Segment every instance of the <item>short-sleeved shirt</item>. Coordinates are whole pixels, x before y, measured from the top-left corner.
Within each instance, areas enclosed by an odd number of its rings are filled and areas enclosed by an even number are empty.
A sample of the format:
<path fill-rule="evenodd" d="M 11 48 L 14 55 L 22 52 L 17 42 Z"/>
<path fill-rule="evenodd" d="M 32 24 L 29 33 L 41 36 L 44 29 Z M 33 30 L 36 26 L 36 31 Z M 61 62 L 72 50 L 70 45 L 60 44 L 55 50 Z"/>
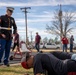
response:
<path fill-rule="evenodd" d="M 47 69 L 48 75 L 66 75 L 67 71 L 67 65 L 62 63 L 64 62 L 60 60 L 53 55 L 49 53 L 50 54 L 40 54 L 42 53 L 38 54 L 34 57 L 34 75 L 38 74 L 39 73 L 43 73 L 45 69 L 46 71 Z"/>
<path fill-rule="evenodd" d="M 40 43 L 40 39 L 41 39 L 40 35 L 36 35 L 35 40 L 36 43 Z"/>

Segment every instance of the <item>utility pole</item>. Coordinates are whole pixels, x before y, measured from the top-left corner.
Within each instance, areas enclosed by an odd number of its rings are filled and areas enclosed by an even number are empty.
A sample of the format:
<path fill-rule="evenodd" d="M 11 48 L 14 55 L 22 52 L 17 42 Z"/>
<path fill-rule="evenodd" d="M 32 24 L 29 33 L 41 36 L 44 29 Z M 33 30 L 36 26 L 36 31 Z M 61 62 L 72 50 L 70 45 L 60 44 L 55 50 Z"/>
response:
<path fill-rule="evenodd" d="M 27 9 L 31 9 L 31 7 L 23 7 L 25 8 L 21 8 L 20 7 L 21 11 L 22 9 L 25 14 L 25 19 L 26 31 L 26 46 L 27 48 L 28 40 L 27 29 L 27 12 L 28 14 Z"/>
<path fill-rule="evenodd" d="M 31 35 L 31 44 L 33 39 L 32 35 L 32 31 L 30 31 Z"/>
<path fill-rule="evenodd" d="M 61 3 L 60 6 L 59 15 L 58 13 L 59 17 L 60 25 L 61 29 L 61 33 L 60 37 L 62 38 L 63 33 L 63 29 L 62 18 L 62 12 Z"/>
<path fill-rule="evenodd" d="M 61 30 L 60 39 L 61 40 L 63 33 L 63 29 L 62 18 L 62 14 L 63 16 L 62 11 L 61 5 L 60 3 L 60 8 L 58 16 L 59 16 L 60 25 L 61 29 L 60 32 Z M 62 42 L 61 44 L 61 50 L 62 48 Z"/>

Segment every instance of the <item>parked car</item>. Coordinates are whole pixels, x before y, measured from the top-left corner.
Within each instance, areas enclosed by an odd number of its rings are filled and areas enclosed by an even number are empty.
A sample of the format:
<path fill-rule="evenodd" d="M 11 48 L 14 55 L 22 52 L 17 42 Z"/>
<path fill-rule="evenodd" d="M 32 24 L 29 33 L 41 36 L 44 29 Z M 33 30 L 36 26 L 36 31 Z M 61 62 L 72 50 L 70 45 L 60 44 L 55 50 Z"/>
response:
<path fill-rule="evenodd" d="M 43 48 L 44 46 L 44 44 L 42 43 L 40 43 L 40 48 Z"/>
<path fill-rule="evenodd" d="M 74 43 L 73 48 L 74 49 L 76 49 L 76 43 Z"/>
<path fill-rule="evenodd" d="M 51 48 L 54 49 L 52 48 L 56 49 L 60 48 L 60 45 L 58 45 L 50 43 L 46 43 L 45 46 L 45 48 Z"/>

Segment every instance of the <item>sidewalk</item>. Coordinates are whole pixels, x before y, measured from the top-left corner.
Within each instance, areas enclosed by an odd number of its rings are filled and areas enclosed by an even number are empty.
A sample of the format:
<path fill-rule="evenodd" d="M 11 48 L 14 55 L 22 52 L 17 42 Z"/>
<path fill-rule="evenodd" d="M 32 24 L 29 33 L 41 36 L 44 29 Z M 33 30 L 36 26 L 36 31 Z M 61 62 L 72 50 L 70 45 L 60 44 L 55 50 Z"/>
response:
<path fill-rule="evenodd" d="M 19 56 L 21 55 L 16 55 L 17 58 L 12 59 L 14 60 L 9 60 L 10 67 L 11 66 L 18 65 L 20 65 L 21 57 L 19 60 Z M 53 51 L 61 51 L 63 50 L 58 50 L 46 49 L 42 49 L 39 51 L 43 51 L 45 53 L 46 52 L 47 53 Z M 32 48 L 32 53 L 33 55 L 37 54 L 37 50 L 33 49 Z M 11 52 L 10 55 L 11 56 L 12 55 L 13 57 L 14 53 L 15 52 Z M 0 64 L 1 65 L 3 65 L 3 63 Z M 76 52 L 76 50 L 73 51 Z M 69 50 L 68 51 L 69 53 Z"/>

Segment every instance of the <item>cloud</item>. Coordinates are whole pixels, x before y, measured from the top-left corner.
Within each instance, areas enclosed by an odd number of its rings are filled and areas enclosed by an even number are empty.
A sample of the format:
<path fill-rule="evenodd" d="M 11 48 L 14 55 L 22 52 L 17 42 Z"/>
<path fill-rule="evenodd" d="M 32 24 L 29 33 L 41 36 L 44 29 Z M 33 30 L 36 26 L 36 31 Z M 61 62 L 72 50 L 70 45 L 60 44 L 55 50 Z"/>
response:
<path fill-rule="evenodd" d="M 49 22 L 53 20 L 54 19 L 48 18 L 44 18 L 40 19 L 32 19 L 34 20 L 30 19 L 26 21 L 29 23 L 33 23 L 44 22 Z M 16 23 L 23 24 L 25 24 L 25 19 L 20 19 L 16 20 Z"/>
<path fill-rule="evenodd" d="M 31 11 L 31 13 L 28 14 L 28 18 L 27 21 L 31 27 L 31 23 L 33 26 L 34 24 L 36 28 L 32 28 L 28 27 L 28 34 L 30 37 L 30 31 L 32 31 L 34 37 L 35 35 L 36 34 L 34 33 L 39 32 L 39 34 L 43 37 L 47 36 L 49 34 L 45 32 L 43 28 L 45 26 L 43 26 L 41 30 L 39 26 L 39 28 L 36 27 L 37 24 L 43 25 L 47 25 L 45 24 L 47 23 L 53 20 L 52 18 L 54 17 L 53 10 L 55 10 L 51 8 L 50 10 L 50 7 L 48 8 L 44 8 L 48 6 L 57 6 L 60 4 L 65 5 L 69 6 L 67 5 L 71 5 L 75 6 L 76 4 L 76 0 L 0 0 L 0 9 L 5 9 L 2 7 L 13 6 L 13 8 L 14 6 L 17 10 L 18 8 L 16 8 L 16 7 L 20 7 L 19 8 L 24 7 L 31 7 L 35 8 L 31 10 L 29 12 Z M 19 31 L 17 31 L 21 34 L 19 35 L 24 35 L 25 37 L 26 33 L 24 25 L 25 27 L 25 19 L 23 13 L 18 12 L 20 9 L 18 11 L 16 10 L 15 16 L 16 18 L 15 17 L 16 21 L 16 22 L 18 26 Z M 76 31 L 75 33 L 75 30 L 73 31 L 74 33 L 71 33 L 75 35 Z M 39 7 L 41 6 L 46 6 L 44 7 Z M 61 8 L 64 9 L 64 7 Z M 76 16 L 76 15 L 74 16 L 75 18 Z M 63 14 L 65 13 L 64 11 Z M 38 5 L 38 9 L 37 7 Z M 74 11 L 76 11 L 75 9 Z M 42 24 L 43 22 L 44 24 Z"/>
<path fill-rule="evenodd" d="M 34 14 L 30 14 L 27 16 L 34 19 L 31 19 L 27 18 L 27 22 L 30 23 L 43 22 L 48 22 L 53 20 L 53 18 L 54 14 L 50 12 L 44 11 L 43 13 L 45 14 L 40 15 L 36 14 L 38 15 Z M 16 18 L 16 23 L 23 24 L 25 23 L 25 18 L 20 19 L 22 18 Z M 18 14 L 19 14 L 19 13 L 18 12 Z"/>
<path fill-rule="evenodd" d="M 65 5 L 76 5 L 76 0 L 60 0 L 62 1 L 58 0 L 46 0 L 48 1 L 44 0 L 33 0 L 26 2 L 27 1 L 22 2 L 24 1 L 21 2 L 20 0 L 18 2 L 16 1 L 9 1 L 3 0 L 5 1 L 0 1 L 0 6 L 16 6 L 17 7 L 22 6 L 20 7 L 27 6 L 56 6 L 60 4 Z"/>

